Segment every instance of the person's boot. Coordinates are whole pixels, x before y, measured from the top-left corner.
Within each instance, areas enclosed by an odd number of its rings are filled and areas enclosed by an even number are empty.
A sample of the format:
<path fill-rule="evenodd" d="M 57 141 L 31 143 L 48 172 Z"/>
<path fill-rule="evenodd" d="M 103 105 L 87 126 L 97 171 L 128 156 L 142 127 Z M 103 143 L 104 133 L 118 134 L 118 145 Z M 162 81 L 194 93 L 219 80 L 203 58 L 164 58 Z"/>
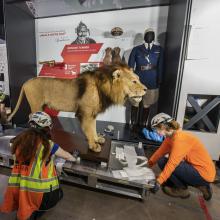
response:
<path fill-rule="evenodd" d="M 179 197 L 183 199 L 185 199 L 189 197 L 190 197 L 190 191 L 189 193 L 188 189 L 177 188 L 173 188 L 168 186 L 163 186 L 162 189 L 164 193 L 172 197 Z"/>
<path fill-rule="evenodd" d="M 143 108 L 141 118 L 140 124 L 142 128 L 147 127 L 147 123 L 149 115 L 149 112 L 150 108 Z"/>
<path fill-rule="evenodd" d="M 37 220 L 37 211 L 33 212 L 32 215 L 27 219 L 30 220 Z"/>
<path fill-rule="evenodd" d="M 138 138 L 138 117 L 139 107 L 131 106 L 131 115 L 130 126 L 131 138 Z"/>
<path fill-rule="evenodd" d="M 202 192 L 203 196 L 203 198 L 207 201 L 209 201 L 212 197 L 212 190 L 210 186 L 211 185 L 207 186 L 197 186 L 196 188 L 200 190 Z"/>

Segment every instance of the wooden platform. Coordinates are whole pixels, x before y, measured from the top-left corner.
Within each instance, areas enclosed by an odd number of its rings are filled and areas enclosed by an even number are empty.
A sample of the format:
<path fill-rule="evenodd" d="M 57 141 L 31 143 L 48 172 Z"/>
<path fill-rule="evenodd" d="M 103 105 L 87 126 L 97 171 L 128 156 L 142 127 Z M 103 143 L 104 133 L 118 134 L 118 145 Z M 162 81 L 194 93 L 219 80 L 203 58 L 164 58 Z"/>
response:
<path fill-rule="evenodd" d="M 89 149 L 88 143 L 85 137 L 85 136 L 78 134 L 72 133 L 59 129 L 53 129 L 52 132 L 52 140 L 56 143 L 60 145 L 63 149 L 71 153 L 76 149 L 79 150 L 81 159 L 84 159 L 92 161 L 101 162 L 107 162 L 108 164 L 110 150 L 111 144 L 111 139 L 107 137 L 104 139 L 106 140 L 104 144 L 100 153 L 96 153 L 90 150 Z"/>
<path fill-rule="evenodd" d="M 138 138 L 134 139 L 131 137 L 129 125 L 128 124 L 113 122 L 104 121 L 100 121 L 96 121 L 97 132 L 103 134 L 104 134 L 108 137 L 113 140 L 118 140 L 122 141 L 135 143 L 142 142 L 145 147 L 159 147 L 160 143 L 152 141 L 147 140 L 147 139 L 140 135 Z M 53 121 L 55 129 L 59 129 L 64 130 L 72 133 L 74 131 L 75 133 L 83 135 L 83 133 L 81 129 L 79 121 L 75 118 L 60 117 L 58 118 L 55 117 Z M 109 134 L 104 132 L 105 128 L 109 125 L 113 125 L 114 129 L 113 135 L 109 135 Z"/>
<path fill-rule="evenodd" d="M 141 138 L 135 139 L 131 139 L 129 125 L 120 123 L 113 122 L 97 121 L 97 132 L 102 133 L 100 134 L 105 134 L 104 130 L 108 125 L 112 125 L 115 129 L 112 135 L 106 134 L 106 142 L 102 148 L 102 151 L 99 153 L 95 153 L 89 150 L 88 149 L 88 144 L 82 131 L 80 124 L 78 120 L 74 118 L 54 117 L 53 120 L 53 127 L 52 132 L 55 143 L 56 142 L 66 150 L 72 153 L 74 149 L 78 149 L 80 152 L 83 158 L 88 160 L 100 162 L 101 161 L 108 163 L 111 140 L 117 140 L 129 142 L 142 142 L 144 147 L 158 146 L 161 144 L 154 142 L 150 141 L 146 139 Z M 118 138 L 118 131 L 121 134 Z"/>

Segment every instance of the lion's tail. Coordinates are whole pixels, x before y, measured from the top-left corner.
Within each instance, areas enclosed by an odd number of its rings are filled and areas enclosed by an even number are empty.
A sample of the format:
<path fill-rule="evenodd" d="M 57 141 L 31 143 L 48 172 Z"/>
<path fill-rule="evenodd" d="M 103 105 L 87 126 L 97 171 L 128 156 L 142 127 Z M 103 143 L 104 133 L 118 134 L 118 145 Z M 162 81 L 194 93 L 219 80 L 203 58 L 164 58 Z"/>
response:
<path fill-rule="evenodd" d="M 18 110 L 19 107 L 22 101 L 24 94 L 24 86 L 22 86 L 18 100 L 16 105 L 13 111 L 9 116 L 7 120 L 7 121 L 11 121 L 11 120 Z"/>

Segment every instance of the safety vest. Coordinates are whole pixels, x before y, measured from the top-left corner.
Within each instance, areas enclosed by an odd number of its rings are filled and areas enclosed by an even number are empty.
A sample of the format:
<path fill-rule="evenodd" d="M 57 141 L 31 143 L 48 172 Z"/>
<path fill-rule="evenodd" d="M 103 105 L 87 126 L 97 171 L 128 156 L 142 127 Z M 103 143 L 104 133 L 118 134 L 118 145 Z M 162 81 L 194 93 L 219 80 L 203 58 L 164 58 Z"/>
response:
<path fill-rule="evenodd" d="M 40 145 L 35 156 L 31 161 L 29 165 L 25 165 L 20 163 L 16 164 L 15 162 L 10 178 L 9 176 L 8 187 L 5 196 L 3 205 L 0 208 L 1 212 L 10 212 L 18 209 L 17 216 L 19 220 L 27 220 L 34 211 L 39 210 L 42 200 L 44 193 L 52 191 L 59 188 L 59 184 L 54 164 L 52 157 L 48 164 L 44 161 L 42 161 L 42 158 L 44 146 Z"/>

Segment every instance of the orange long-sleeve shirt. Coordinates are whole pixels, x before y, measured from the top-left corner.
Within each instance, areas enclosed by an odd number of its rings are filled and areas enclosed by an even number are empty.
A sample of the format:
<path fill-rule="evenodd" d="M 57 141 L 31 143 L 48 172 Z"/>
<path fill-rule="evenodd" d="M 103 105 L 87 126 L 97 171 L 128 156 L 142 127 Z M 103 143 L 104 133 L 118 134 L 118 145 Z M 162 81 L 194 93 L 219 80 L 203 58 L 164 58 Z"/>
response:
<path fill-rule="evenodd" d="M 157 180 L 160 184 L 164 183 L 168 179 L 172 173 L 182 160 L 184 160 L 193 166 L 205 180 L 209 182 L 213 182 L 216 174 L 215 166 L 212 160 L 204 146 L 201 142 L 196 136 L 191 133 L 180 130 L 177 130 L 172 137 L 167 137 L 164 141 L 160 147 L 152 156 L 149 161 L 149 164 L 153 165 L 163 156 L 168 153 L 169 157 L 168 161 L 163 170 L 159 176 Z"/>

